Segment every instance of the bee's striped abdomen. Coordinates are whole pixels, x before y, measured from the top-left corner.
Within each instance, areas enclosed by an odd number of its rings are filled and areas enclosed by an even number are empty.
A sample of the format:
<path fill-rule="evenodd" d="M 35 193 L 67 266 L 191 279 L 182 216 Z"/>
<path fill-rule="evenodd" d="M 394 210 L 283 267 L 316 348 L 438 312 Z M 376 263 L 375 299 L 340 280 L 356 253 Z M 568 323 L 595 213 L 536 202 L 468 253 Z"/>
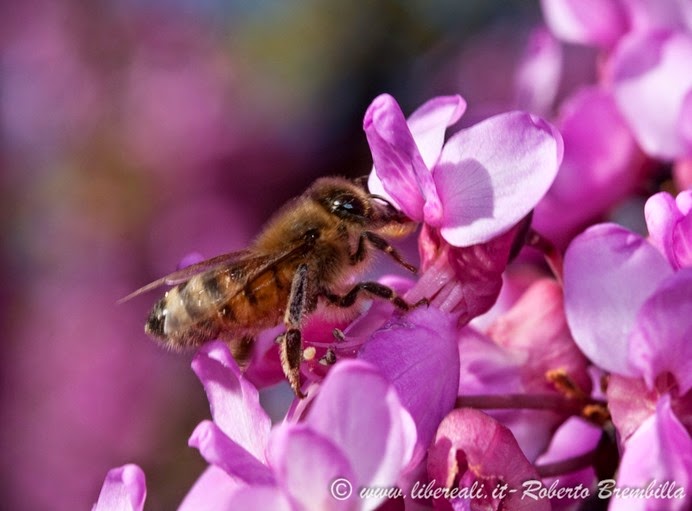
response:
<path fill-rule="evenodd" d="M 193 277 L 188 281 L 169 290 L 159 302 L 153 308 L 145 327 L 146 332 L 174 346 L 196 346 L 207 340 L 216 337 L 220 329 L 220 325 L 217 316 L 218 300 L 221 295 L 221 286 L 220 279 L 229 278 L 226 274 L 208 275 L 203 274 Z"/>

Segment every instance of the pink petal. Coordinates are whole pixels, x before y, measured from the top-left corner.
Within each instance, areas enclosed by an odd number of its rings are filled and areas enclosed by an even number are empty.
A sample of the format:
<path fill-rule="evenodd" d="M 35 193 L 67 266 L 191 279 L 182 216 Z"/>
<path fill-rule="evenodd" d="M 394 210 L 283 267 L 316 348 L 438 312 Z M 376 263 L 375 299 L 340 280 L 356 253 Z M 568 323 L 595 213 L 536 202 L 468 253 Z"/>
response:
<path fill-rule="evenodd" d="M 653 293 L 660 282 L 673 272 L 672 268 L 655 248 L 638 235 L 614 224 L 600 224 L 589 229 L 575 239 L 566 252 L 564 266 L 564 282 L 565 304 L 568 323 L 575 341 L 584 354 L 601 368 L 623 375 L 638 376 L 640 371 L 628 361 L 628 338 L 634 327 L 637 312 L 646 299 Z"/>
<path fill-rule="evenodd" d="M 677 189 L 684 190 L 688 190 L 692 189 L 692 157 L 690 158 L 684 158 L 676 160 L 673 165 L 673 182 Z"/>
<path fill-rule="evenodd" d="M 488 330 L 489 337 L 509 351 L 526 358 L 521 370 L 523 385 L 526 390 L 537 393 L 554 391 L 554 387 L 546 381 L 545 375 L 548 371 L 559 368 L 566 372 L 572 381 L 589 395 L 591 388 L 591 381 L 587 369 L 588 363 L 575 344 L 568 328 L 565 315 L 562 288 L 555 280 L 544 278 L 533 283 L 511 309 L 494 323 Z"/>
<path fill-rule="evenodd" d="M 459 395 L 470 394 L 505 394 L 515 392 L 522 387 L 520 368 L 525 359 L 500 347 L 489 338 L 471 327 L 465 327 L 460 331 L 458 348 L 461 362 L 461 373 L 459 387 Z"/>
<path fill-rule="evenodd" d="M 224 508 L 218 507 L 214 509 L 241 510 L 248 510 L 255 509 L 260 510 L 283 511 L 296 511 L 287 497 L 283 494 L 279 488 L 272 486 L 250 486 L 239 489 L 232 497 L 229 506 Z"/>
<path fill-rule="evenodd" d="M 452 312 L 458 316 L 458 325 L 463 326 L 471 320 L 491 308 L 496 301 L 502 287 L 502 276 L 507 266 L 511 251 L 518 236 L 526 229 L 529 219 L 526 218 L 509 230 L 485 243 L 464 247 L 453 247 L 442 238 L 437 230 L 424 225 L 419 236 L 419 244 L 422 272 L 416 285 L 406 293 L 405 298 L 413 303 L 423 298 L 431 299 L 431 304 L 442 311 Z"/>
<path fill-rule="evenodd" d="M 688 490 L 692 481 L 692 439 L 672 410 L 669 396 L 663 395 L 656 408 L 656 413 L 646 420 L 627 442 L 618 473 L 616 487 L 623 488 L 645 489 L 651 484 L 654 489 L 668 482 L 674 484 L 670 494 L 682 488 L 682 493 L 686 498 L 667 498 L 661 501 L 653 496 L 649 498 L 620 498 L 616 496 L 612 499 L 609 507 L 609 511 L 647 511 L 653 509 L 665 509 L 669 511 L 682 511 L 690 509 L 692 501 Z M 653 507 L 650 501 L 659 501 L 659 505 Z"/>
<path fill-rule="evenodd" d="M 439 158 L 444 142 L 446 129 L 456 123 L 461 118 L 467 107 L 465 100 L 459 95 L 436 97 L 426 102 L 410 115 L 407 122 L 413 138 L 427 168 L 432 169 Z"/>
<path fill-rule="evenodd" d="M 680 28 L 684 28 L 687 14 L 692 14 L 692 4 L 687 0 L 657 0 L 652 2 L 651 0 L 624 0 L 623 5 L 625 6 L 632 29 L 640 32 L 644 32 L 665 29 Z"/>
<path fill-rule="evenodd" d="M 675 257 L 675 261 L 678 268 L 688 267 L 692 267 L 692 189 L 688 189 L 678 194 L 676 198 L 676 204 L 683 217 L 673 229 L 672 238 L 672 247 Z"/>
<path fill-rule="evenodd" d="M 555 393 L 554 387 L 546 379 L 546 375 L 550 370 L 561 369 L 588 395 L 591 391 L 591 381 L 587 369 L 588 363 L 572 339 L 566 322 L 561 286 L 553 279 L 543 279 L 535 282 L 508 312 L 497 320 L 488 331 L 489 336 L 519 362 L 520 385 L 508 391 L 541 394 Z M 531 460 L 545 450 L 552 431 L 567 417 L 563 414 L 532 411 L 515 411 L 491 414 L 510 428 L 526 456 Z M 514 377 L 512 366 L 509 372 L 510 377 Z"/>
<path fill-rule="evenodd" d="M 415 221 L 423 221 L 424 207 L 439 215 L 439 202 L 431 174 L 423 159 L 399 106 L 394 98 L 386 94 L 382 94 L 375 99 L 365 113 L 364 128 L 371 150 L 376 173 L 388 195 L 408 217 Z M 374 182 L 368 184 L 372 193 L 377 193 L 378 187 Z"/>
<path fill-rule="evenodd" d="M 510 493 L 500 503 L 487 501 L 475 502 L 479 509 L 485 504 L 488 509 L 534 510 L 538 511 L 550 510 L 550 502 L 546 499 L 533 500 L 529 498 L 522 498 L 522 486 L 525 481 L 538 480 L 538 475 L 530 462 L 526 459 L 510 431 L 485 413 L 474 409 L 465 408 L 453 410 L 442 422 L 428 456 L 428 474 L 438 487 L 451 488 L 457 477 L 464 481 L 464 486 L 471 486 L 470 482 L 477 481 L 484 486 L 486 495 L 500 482 L 508 484 L 508 488 L 519 490 Z"/>
<path fill-rule="evenodd" d="M 92 509 L 92 511 L 142 511 L 146 497 L 146 487 L 145 476 L 141 468 L 133 464 L 127 464 L 110 470 L 105 479 L 97 502 Z"/>
<path fill-rule="evenodd" d="M 198 449 L 207 462 L 217 466 L 236 479 L 251 484 L 270 484 L 274 483 L 274 477 L 269 468 L 241 446 L 230 439 L 226 435 L 217 425 L 210 421 L 203 421 L 195 428 L 188 442 L 190 446 Z"/>
<path fill-rule="evenodd" d="M 558 126 L 563 137 L 565 146 L 564 159 L 556 178 L 546 195 L 537 206 L 533 216 L 536 230 L 563 247 L 590 222 L 629 194 L 638 182 L 640 176 L 636 171 L 641 165 L 643 156 L 616 105 L 612 94 L 594 86 L 582 88 L 561 104 Z"/>
<path fill-rule="evenodd" d="M 674 375 L 680 388 L 680 393 L 684 394 L 692 388 L 692 327 L 692 268 L 681 270 L 662 282 L 653 295 L 648 298 L 639 311 L 630 342 L 630 361 L 641 373 L 650 388 L 654 388 L 656 378 L 667 371 Z"/>
<path fill-rule="evenodd" d="M 566 42 L 607 47 L 611 47 L 627 29 L 627 21 L 619 2 L 611 0 L 542 0 L 541 4 L 546 22 L 556 36 Z"/>
<path fill-rule="evenodd" d="M 562 69 L 562 49 L 560 44 L 545 27 L 541 26 L 531 32 L 526 49 L 515 76 L 516 104 L 518 108 L 538 114 L 543 115 L 549 114 L 557 93 Z"/>
<path fill-rule="evenodd" d="M 679 32 L 656 32 L 643 34 L 634 33 L 623 38 L 612 58 L 614 93 L 618 106 L 642 148 L 648 155 L 663 159 L 672 159 L 692 155 L 692 140 L 688 140 L 680 130 L 681 116 L 686 98 L 692 89 L 692 35 Z"/>
<path fill-rule="evenodd" d="M 458 395 L 499 395 L 523 392 L 525 388 L 522 367 L 530 355 L 503 349 L 490 339 L 467 327 L 461 331 L 459 343 L 459 351 L 461 362 L 461 375 Z M 561 417 L 557 413 L 532 410 L 492 410 L 487 413 L 511 430 L 522 450 L 529 460 L 535 459 L 546 447 L 551 434 Z"/>
<path fill-rule="evenodd" d="M 192 363 L 192 367 L 205 388 L 214 421 L 228 437 L 258 459 L 262 461 L 271 425 L 270 419 L 260 405 L 257 389 L 243 377 L 226 344 L 218 341 L 206 344 L 198 350 Z"/>
<path fill-rule="evenodd" d="M 676 266 L 680 268 L 685 267 L 692 267 L 692 214 L 688 213 L 676 226 L 673 232 L 672 240 L 673 250 Z"/>
<path fill-rule="evenodd" d="M 577 417 L 571 417 L 564 422 L 554 434 L 547 452 L 536 460 L 536 465 L 542 465 L 561 461 L 584 454 L 596 447 L 601 437 L 602 429 Z M 579 485 L 584 488 L 591 488 L 595 480 L 595 471 L 591 466 L 583 469 L 556 477 L 544 478 L 543 483 L 547 488 L 556 481 L 559 488 L 575 488 Z M 550 500 L 554 511 L 561 509 L 569 508 L 569 504 L 574 504 L 575 500 L 570 498 L 554 498 Z"/>
<path fill-rule="evenodd" d="M 369 362 L 378 368 L 383 376 L 393 384 L 403 405 L 410 413 L 416 424 L 419 445 L 426 450 L 440 422 L 453 407 L 457 396 L 459 374 L 459 360 L 457 348 L 457 333 L 455 316 L 441 312 L 433 307 L 419 307 L 405 316 L 393 319 L 372 335 L 359 352 L 358 358 Z"/>
<path fill-rule="evenodd" d="M 187 493 L 177 510 L 178 511 L 215 511 L 219 509 L 231 509 L 230 504 L 234 494 L 240 488 L 245 486 L 228 475 L 225 471 L 214 465 L 209 465 Z"/>
<path fill-rule="evenodd" d="M 414 421 L 401 403 L 395 389 L 373 366 L 363 361 L 345 360 L 332 368 L 324 382 L 316 399 L 308 413 L 305 423 L 317 432 L 329 438 L 340 447 L 350 461 L 358 482 L 362 485 L 383 487 L 395 484 L 403 469 L 410 461 L 416 441 L 416 431 Z"/>
<path fill-rule="evenodd" d="M 561 136 L 552 126 L 540 118 L 521 112 L 513 112 L 493 117 L 455 134 L 445 145 L 433 175 L 444 211 L 441 234 L 451 245 L 463 247 L 485 242 L 503 233 L 523 218 L 534 208 L 553 182 L 562 159 L 563 149 Z"/>
<path fill-rule="evenodd" d="M 607 394 L 608 407 L 612 417 L 613 422 L 616 427 L 621 439 L 625 441 L 637 430 L 644 421 L 654 413 L 658 396 L 658 390 L 649 390 L 642 378 L 628 378 L 615 374 L 611 374 L 608 381 Z"/>
<path fill-rule="evenodd" d="M 682 215 L 677 206 L 676 202 L 671 195 L 666 192 L 660 192 L 650 197 L 645 204 L 645 217 L 650 241 L 669 261 L 674 268 L 679 267 L 675 263 L 675 257 L 672 240 L 673 234 L 673 230 L 682 217 Z"/>
<path fill-rule="evenodd" d="M 272 432 L 268 453 L 269 462 L 274 470 L 279 487 L 297 503 L 302 511 L 345 510 L 358 508 L 359 504 L 357 482 L 350 464 L 340 449 L 328 438 L 312 430 L 304 424 L 296 425 L 285 424 Z M 344 479 L 352 485 L 353 491 L 350 497 L 341 500 L 335 499 L 332 484 L 338 479 Z M 376 502 L 372 503 L 376 508 Z"/>

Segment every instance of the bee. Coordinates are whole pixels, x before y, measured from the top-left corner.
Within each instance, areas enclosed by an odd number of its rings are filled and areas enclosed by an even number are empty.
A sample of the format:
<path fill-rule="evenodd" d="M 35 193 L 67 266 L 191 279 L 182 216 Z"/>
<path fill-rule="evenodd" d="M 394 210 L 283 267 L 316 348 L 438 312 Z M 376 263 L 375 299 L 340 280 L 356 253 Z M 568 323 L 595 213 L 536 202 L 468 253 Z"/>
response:
<path fill-rule="evenodd" d="M 173 285 L 154 306 L 145 325 L 145 332 L 170 348 L 197 347 L 211 339 L 222 339 L 230 343 L 238 360 L 244 357 L 259 332 L 283 323 L 286 329 L 277 339 L 283 372 L 296 395 L 303 399 L 300 383 L 300 365 L 303 353 L 301 327 L 307 315 L 314 311 L 320 301 L 332 307 L 349 308 L 363 295 L 388 300 L 401 310 L 408 310 L 411 306 L 390 288 L 377 282 L 367 281 L 353 284 L 353 276 L 368 267 L 374 249 L 384 252 L 409 271 L 416 273 L 416 268 L 405 261 L 386 238 L 400 238 L 411 232 L 415 225 L 384 198 L 369 193 L 357 183 L 337 176 L 316 180 L 304 194 L 290 202 L 278 212 L 246 250 L 220 255 L 173 273 L 143 287 L 126 297 L 122 301 L 163 285 Z"/>

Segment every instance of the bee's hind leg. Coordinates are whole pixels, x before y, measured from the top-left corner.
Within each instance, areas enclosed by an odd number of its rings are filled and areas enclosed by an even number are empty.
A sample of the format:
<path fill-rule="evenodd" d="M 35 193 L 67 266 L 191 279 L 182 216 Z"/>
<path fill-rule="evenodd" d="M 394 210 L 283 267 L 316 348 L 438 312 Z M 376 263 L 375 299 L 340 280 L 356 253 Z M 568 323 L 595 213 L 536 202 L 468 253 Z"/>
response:
<path fill-rule="evenodd" d="M 245 370 L 249 364 L 253 354 L 255 345 L 255 338 L 251 335 L 243 335 L 245 336 L 228 339 L 224 339 L 229 345 L 232 355 L 242 370 Z"/>
<path fill-rule="evenodd" d="M 308 267 L 305 263 L 298 267 L 293 279 L 289 299 L 284 318 L 284 322 L 287 328 L 286 332 L 280 335 L 278 339 L 282 368 L 287 379 L 296 396 L 302 399 L 305 397 L 300 388 L 300 364 L 302 360 L 302 337 L 300 329 L 301 322 L 309 306 L 309 294 Z"/>

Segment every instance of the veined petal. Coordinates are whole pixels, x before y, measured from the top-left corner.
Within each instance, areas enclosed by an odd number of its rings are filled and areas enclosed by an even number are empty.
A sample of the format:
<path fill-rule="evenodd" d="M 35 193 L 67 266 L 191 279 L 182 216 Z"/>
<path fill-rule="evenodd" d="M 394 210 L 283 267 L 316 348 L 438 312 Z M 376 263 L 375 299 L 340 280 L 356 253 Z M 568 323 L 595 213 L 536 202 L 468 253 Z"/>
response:
<path fill-rule="evenodd" d="M 608 407 L 614 424 L 622 441 L 626 441 L 639 427 L 643 422 L 655 412 L 658 396 L 658 390 L 649 390 L 642 378 L 630 378 L 621 376 L 617 374 L 611 374 L 608 379 L 607 392 Z"/>
<path fill-rule="evenodd" d="M 544 16 L 548 25 L 556 36 L 566 42 L 607 47 L 611 47 L 627 29 L 627 22 L 624 12 L 618 1 L 608 0 L 542 0 L 541 3 Z"/>
<path fill-rule="evenodd" d="M 687 267 L 692 267 L 692 214 L 688 213 L 682 218 L 673 231 L 672 242 L 676 265 L 680 268 Z"/>
<path fill-rule="evenodd" d="M 220 468 L 214 465 L 209 465 L 193 485 L 184 498 L 177 510 L 178 511 L 215 511 L 219 509 L 232 509 L 230 505 L 232 497 L 238 489 L 244 487 L 244 484 L 239 482 Z"/>
<path fill-rule="evenodd" d="M 672 236 L 674 227 L 682 217 L 675 200 L 671 195 L 666 192 L 660 192 L 650 197 L 645 204 L 645 217 L 651 243 L 676 267 L 672 243 Z"/>
<path fill-rule="evenodd" d="M 312 430 L 304 424 L 283 424 L 272 432 L 268 449 L 268 458 L 276 476 L 278 486 L 291 496 L 293 501 L 299 504 L 301 511 L 330 511 L 358 509 L 361 503 L 355 488 L 352 494 L 343 500 L 335 498 L 334 492 L 338 490 L 331 485 L 341 477 L 353 485 L 356 481 L 351 465 L 342 452 L 330 439 Z M 379 503 L 372 501 L 374 508 Z"/>
<path fill-rule="evenodd" d="M 411 414 L 416 424 L 419 444 L 423 450 L 427 449 L 440 422 L 454 406 L 459 382 L 460 366 L 457 345 L 456 317 L 442 312 L 432 307 L 419 307 L 405 316 L 393 319 L 372 335 L 359 351 L 358 358 L 369 362 L 380 369 L 381 374 L 387 378 L 395 387 L 402 403 Z"/>
<path fill-rule="evenodd" d="M 92 511 L 142 511 L 146 497 L 146 487 L 145 476 L 141 468 L 133 464 L 127 464 L 110 470 L 105 479 L 97 502 L 92 509 Z"/>
<path fill-rule="evenodd" d="M 192 361 L 192 368 L 202 382 L 210 404 L 213 419 L 220 429 L 232 440 L 259 460 L 263 460 L 264 452 L 271 426 L 271 420 L 259 404 L 258 390 L 245 379 L 225 344 L 221 342 L 210 342 L 200 348 Z"/>
<path fill-rule="evenodd" d="M 631 364 L 639 370 L 650 388 L 654 388 L 656 378 L 666 372 L 673 373 L 680 388 L 680 393 L 685 395 L 692 387 L 692 323 L 692 268 L 678 271 L 659 285 L 654 294 L 648 298 L 639 311 L 631 338 L 629 355 Z"/>
<path fill-rule="evenodd" d="M 426 102 L 409 116 L 407 122 L 412 135 L 427 168 L 432 169 L 439 158 L 444 142 L 446 129 L 456 123 L 466 110 L 466 101 L 458 95 L 436 97 Z"/>
<path fill-rule="evenodd" d="M 387 94 L 382 94 L 373 101 L 366 112 L 364 122 L 364 128 L 371 150 L 375 169 L 369 180 L 374 181 L 373 174 L 376 174 L 388 196 L 411 219 L 419 222 L 423 220 L 424 208 L 439 210 L 439 201 L 431 175 L 415 142 L 402 111 L 394 98 Z M 370 192 L 377 193 L 379 186 L 374 182 L 369 182 Z"/>
<path fill-rule="evenodd" d="M 188 442 L 190 446 L 198 449 L 207 462 L 217 466 L 236 479 L 251 484 L 274 484 L 274 477 L 269 468 L 241 446 L 227 437 L 223 431 L 214 423 L 210 421 L 203 421 L 195 428 Z"/>
<path fill-rule="evenodd" d="M 640 498 L 620 498 L 614 495 L 609 507 L 609 511 L 647 511 L 655 509 L 665 509 L 671 511 L 682 511 L 689 508 L 692 501 L 689 490 L 692 479 L 692 438 L 671 409 L 670 396 L 663 394 L 656 408 L 656 413 L 644 422 L 626 443 L 619 470 L 616 487 L 621 488 L 646 489 L 650 484 L 655 488 L 667 482 L 673 483 L 673 490 L 683 488 L 682 493 L 687 498 L 667 498 L 664 506 L 650 506 L 650 499 Z"/>
<path fill-rule="evenodd" d="M 586 356 L 603 369 L 627 376 L 640 376 L 639 370 L 628 361 L 628 339 L 634 327 L 637 312 L 661 281 L 674 272 L 660 253 L 640 236 L 614 224 L 600 224 L 587 230 L 573 241 L 565 254 L 564 273 L 564 289 L 567 320 L 575 342 Z"/>
<path fill-rule="evenodd" d="M 402 472 L 411 459 L 416 441 L 416 428 L 410 414 L 402 405 L 395 389 L 372 364 L 356 360 L 345 360 L 332 368 L 325 380 L 305 421 L 308 426 L 330 439 L 340 447 L 350 461 L 358 483 L 362 486 L 388 487 L 394 485 Z"/>
<path fill-rule="evenodd" d="M 481 485 L 486 496 L 477 508 L 543 511 L 551 510 L 548 499 L 538 499 L 522 498 L 521 488 L 526 481 L 539 479 L 536 471 L 524 455 L 509 429 L 479 410 L 463 408 L 454 410 L 442 421 L 428 456 L 428 475 L 439 487 L 452 488 L 455 480 L 463 481 L 463 486 L 468 487 L 475 482 Z M 500 502 L 491 498 L 492 491 L 500 481 L 507 484 L 509 489 L 515 489 L 520 491 L 511 492 Z"/>
<path fill-rule="evenodd" d="M 612 57 L 614 86 L 613 90 L 618 107 L 630 126 L 636 139 L 647 154 L 662 159 L 674 159 L 692 155 L 692 140 L 687 140 L 680 123 L 684 121 L 680 118 L 686 98 L 692 89 L 692 40 L 692 35 L 681 32 L 654 32 L 645 34 L 635 33 L 625 36 Z"/>
<path fill-rule="evenodd" d="M 563 152 L 562 138 L 555 128 L 542 119 L 523 112 L 512 112 L 492 117 L 454 135 L 445 145 L 433 175 L 443 209 L 441 234 L 452 246 L 463 247 L 485 242 L 503 233 L 527 215 L 536 205 L 552 184 L 562 160 Z"/>

